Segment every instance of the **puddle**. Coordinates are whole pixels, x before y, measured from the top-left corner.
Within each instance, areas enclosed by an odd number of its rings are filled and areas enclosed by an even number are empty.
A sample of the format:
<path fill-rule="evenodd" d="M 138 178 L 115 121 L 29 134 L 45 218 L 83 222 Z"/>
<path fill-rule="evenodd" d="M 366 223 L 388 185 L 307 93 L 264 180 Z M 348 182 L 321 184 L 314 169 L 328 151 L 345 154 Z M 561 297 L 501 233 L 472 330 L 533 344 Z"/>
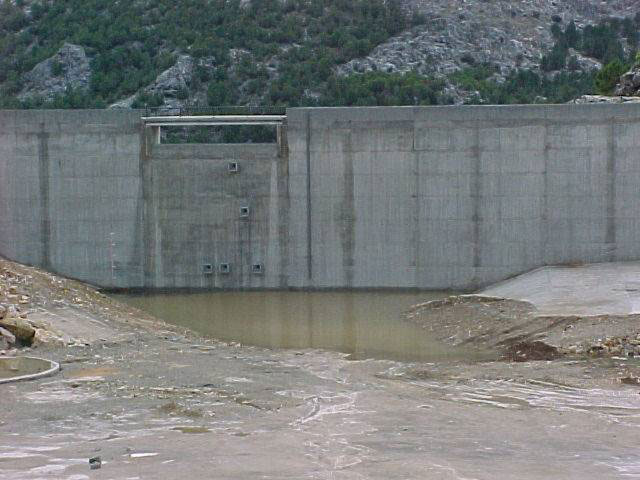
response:
<path fill-rule="evenodd" d="M 34 357 L 18 356 L 20 357 L 6 357 L 0 358 L 0 383 L 8 383 L 13 381 L 34 379 L 54 374 L 59 370 L 59 366 L 56 362 Z"/>
<path fill-rule="evenodd" d="M 181 432 L 184 433 L 191 434 L 195 434 L 206 433 L 211 432 L 211 430 L 205 427 L 193 426 L 179 426 L 177 427 L 173 427 L 172 430 L 176 430 Z"/>
<path fill-rule="evenodd" d="M 97 367 L 95 368 L 90 368 L 78 370 L 72 372 L 67 375 L 68 378 L 93 378 L 114 375 L 119 372 L 117 369 L 110 367 Z"/>
<path fill-rule="evenodd" d="M 118 299 L 143 310 L 172 324 L 187 327 L 200 333 L 220 340 L 271 348 L 286 348 L 295 349 L 314 348 L 332 350 L 349 354 L 352 359 L 378 358 L 405 361 L 429 361 L 471 357 L 479 353 L 468 350 L 452 349 L 429 337 L 428 332 L 416 325 L 401 320 L 400 315 L 412 305 L 430 300 L 446 297 L 448 293 L 434 292 L 361 291 L 353 292 L 308 292 L 268 291 L 264 292 L 226 292 L 174 294 L 117 295 Z"/>

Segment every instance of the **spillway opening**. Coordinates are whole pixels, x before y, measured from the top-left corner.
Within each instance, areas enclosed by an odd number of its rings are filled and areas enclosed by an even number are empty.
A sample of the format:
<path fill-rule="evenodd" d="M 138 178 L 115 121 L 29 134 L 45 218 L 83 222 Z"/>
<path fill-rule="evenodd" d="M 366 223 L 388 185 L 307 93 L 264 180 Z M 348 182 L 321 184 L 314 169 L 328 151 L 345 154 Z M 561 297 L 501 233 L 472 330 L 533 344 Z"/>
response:
<path fill-rule="evenodd" d="M 160 142 L 163 144 L 234 144 L 257 143 L 277 143 L 277 127 L 274 125 L 220 125 L 216 126 L 173 126 L 163 127 Z"/>

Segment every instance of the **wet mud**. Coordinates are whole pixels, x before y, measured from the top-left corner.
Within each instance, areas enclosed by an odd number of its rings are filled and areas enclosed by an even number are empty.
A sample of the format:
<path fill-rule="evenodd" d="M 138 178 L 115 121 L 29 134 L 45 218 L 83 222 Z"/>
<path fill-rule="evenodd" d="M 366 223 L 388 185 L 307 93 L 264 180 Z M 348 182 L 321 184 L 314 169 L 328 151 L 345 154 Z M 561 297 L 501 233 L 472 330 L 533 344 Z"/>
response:
<path fill-rule="evenodd" d="M 193 336 L 142 335 L 128 345 L 82 347 L 82 360 L 68 363 L 57 377 L 3 388 L 0 422 L 0 478 L 23 479 L 48 478 L 71 479 L 91 478 L 88 459 L 100 455 L 102 474 L 112 478 L 169 478 L 186 474 L 193 478 L 398 478 L 527 478 L 632 478 L 640 473 L 640 455 L 636 449 L 640 414 L 640 387 L 622 379 L 640 377 L 640 363 L 635 359 L 592 359 L 518 362 L 401 362 L 386 360 L 348 360 L 344 354 L 318 350 L 276 350 L 224 344 Z M 62 360 L 72 353 L 51 350 L 48 354 Z M 211 349 L 191 348 L 196 342 Z M 109 365 L 115 370 L 99 371 Z"/>

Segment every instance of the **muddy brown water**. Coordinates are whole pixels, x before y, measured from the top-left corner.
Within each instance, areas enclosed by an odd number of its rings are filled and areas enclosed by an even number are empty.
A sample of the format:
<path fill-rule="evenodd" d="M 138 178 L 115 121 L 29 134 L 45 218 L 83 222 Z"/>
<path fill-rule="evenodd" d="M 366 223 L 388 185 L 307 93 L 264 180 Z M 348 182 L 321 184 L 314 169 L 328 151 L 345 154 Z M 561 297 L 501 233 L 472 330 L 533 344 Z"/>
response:
<path fill-rule="evenodd" d="M 427 331 L 402 319 L 401 314 L 414 304 L 445 297 L 450 294 L 439 292 L 355 291 L 320 292 L 265 291 L 261 292 L 228 292 L 172 294 L 117 295 L 118 298 L 172 324 L 187 327 L 204 335 L 224 341 L 231 341 L 263 347 L 296 349 L 317 348 L 347 353 L 351 359 L 373 358 L 406 361 L 432 361 L 487 356 L 475 351 L 450 348 L 430 338 Z"/>
<path fill-rule="evenodd" d="M 38 374 L 51 370 L 55 366 L 50 361 L 38 358 L 20 356 L 18 357 L 6 357 L 0 358 L 0 380 L 5 381 L 12 378 Z"/>

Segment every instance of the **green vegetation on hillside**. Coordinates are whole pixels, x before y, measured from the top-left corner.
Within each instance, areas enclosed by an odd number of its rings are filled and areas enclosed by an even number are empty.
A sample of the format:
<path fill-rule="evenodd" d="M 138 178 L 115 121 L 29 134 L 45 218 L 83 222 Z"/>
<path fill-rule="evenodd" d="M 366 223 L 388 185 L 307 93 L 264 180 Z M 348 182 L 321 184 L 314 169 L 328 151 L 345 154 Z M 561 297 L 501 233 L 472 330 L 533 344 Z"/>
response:
<path fill-rule="evenodd" d="M 0 108 L 102 108 L 115 101 L 133 94 L 152 82 L 158 74 L 174 64 L 178 54 L 187 54 L 204 64 L 197 64 L 191 85 L 177 93 L 177 98 L 187 100 L 194 91 L 203 92 L 209 106 L 238 105 L 251 97 L 251 103 L 274 106 L 331 105 L 426 105 L 451 103 L 452 99 L 445 94 L 446 80 L 414 74 L 371 72 L 340 77 L 335 74 L 335 66 L 367 54 L 377 45 L 403 30 L 425 20 L 418 15 L 409 15 L 400 8 L 401 0 L 253 0 L 247 3 L 240 0 L 45 0 L 35 1 L 23 12 L 23 0 L 0 0 Z M 520 70 L 511 72 L 504 82 L 495 80 L 496 66 L 489 64 L 475 64 L 449 76 L 449 81 L 473 94 L 468 103 L 502 103 L 565 102 L 583 94 L 611 91 L 619 75 L 632 64 L 640 39 L 640 16 L 639 12 L 634 18 L 612 19 L 580 29 L 572 22 L 563 27 L 555 22 L 551 28 L 556 44 L 542 57 L 540 70 Z M 38 63 L 54 54 L 64 42 L 83 45 L 91 61 L 92 74 L 89 91 L 69 91 L 48 102 L 35 98 L 20 102 L 16 97 L 22 88 L 21 77 Z M 599 72 L 581 72 L 577 56 L 570 54 L 571 49 L 601 61 L 606 66 Z M 163 96 L 142 92 L 133 101 L 133 107 L 162 106 Z M 62 64 L 53 64 L 54 73 L 62 71 Z"/>
<path fill-rule="evenodd" d="M 452 81 L 460 83 L 468 90 L 477 93 L 467 102 L 473 104 L 517 104 L 540 103 L 565 103 L 581 95 L 592 93 L 595 74 L 591 72 L 560 72 L 553 76 L 548 76 L 532 70 L 522 70 L 512 71 L 502 83 L 488 77 L 491 72 L 484 66 L 480 71 L 476 66 L 455 73 L 452 77 Z"/>
<path fill-rule="evenodd" d="M 92 59 L 91 104 L 105 104 L 127 96 L 153 81 L 159 73 L 174 64 L 176 52 L 186 53 L 195 58 L 210 57 L 218 68 L 212 79 L 207 72 L 199 72 L 195 81 L 208 82 L 209 103 L 234 102 L 234 93 L 241 83 L 247 82 L 247 89 L 263 95 L 265 103 L 294 105 L 301 102 L 307 90 L 317 88 L 330 77 L 334 66 L 367 53 L 375 46 L 409 26 L 411 20 L 401 11 L 397 0 L 254 0 L 243 7 L 240 0 L 145 0 L 116 2 L 112 0 L 65 0 L 34 2 L 29 17 L 9 0 L 3 0 L 0 9 L 0 83 L 3 97 L 13 96 L 20 91 L 20 76 L 56 52 L 65 41 L 83 46 Z M 240 49 L 242 57 L 232 80 L 224 74 L 231 64 L 229 49 Z M 268 86 L 266 69 L 256 67 L 256 62 L 272 62 L 277 71 L 277 79 Z"/>
<path fill-rule="evenodd" d="M 431 105 L 453 103 L 443 95 L 444 80 L 427 77 L 412 73 L 402 74 L 396 73 L 369 72 L 343 77 L 330 77 L 324 94 L 320 97 L 318 104 L 324 106 L 360 106 L 377 105 L 381 106 L 402 105 Z"/>
<path fill-rule="evenodd" d="M 623 20 L 612 18 L 595 25 L 588 25 L 582 30 L 577 29 L 573 21 L 568 24 L 564 30 L 556 23 L 552 25 L 551 31 L 555 39 L 555 44 L 549 53 L 542 58 L 541 67 L 542 71 L 562 70 L 566 65 L 569 49 L 574 49 L 586 56 L 594 58 L 606 64 L 616 60 L 626 62 L 634 56 L 640 39 L 640 12 L 634 18 L 628 17 Z M 630 55 L 627 59 L 622 43 L 623 37 L 630 48 Z"/>
<path fill-rule="evenodd" d="M 558 24 L 554 24 L 551 30 L 556 42 L 550 52 L 541 58 L 541 69 L 546 72 L 563 69 L 567 66 L 571 70 L 577 70 L 577 59 L 573 56 L 568 58 L 569 49 L 574 49 L 584 55 L 601 61 L 604 66 L 595 78 L 595 91 L 602 94 L 609 94 L 615 86 L 618 77 L 632 66 L 640 38 L 640 12 L 633 17 L 628 17 L 624 19 L 611 18 L 594 26 L 588 25 L 582 30 L 577 29 L 574 22 L 570 22 L 563 30 Z M 629 54 L 625 54 L 622 39 L 626 40 Z"/>

